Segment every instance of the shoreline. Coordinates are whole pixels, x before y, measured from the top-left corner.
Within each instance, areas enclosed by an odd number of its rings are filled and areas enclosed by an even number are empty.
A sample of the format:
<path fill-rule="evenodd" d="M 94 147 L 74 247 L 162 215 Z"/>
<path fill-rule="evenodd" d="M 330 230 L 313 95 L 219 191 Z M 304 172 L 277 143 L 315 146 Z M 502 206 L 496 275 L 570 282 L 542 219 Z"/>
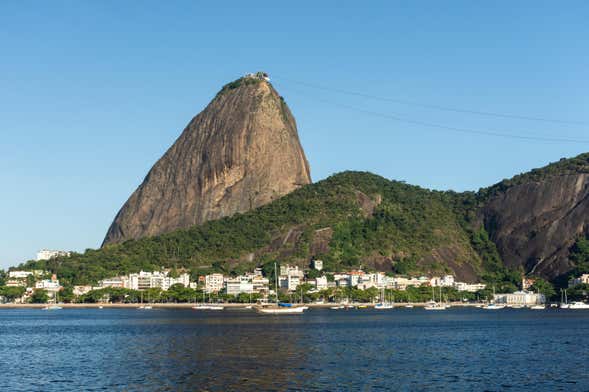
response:
<path fill-rule="evenodd" d="M 196 305 L 202 305 L 202 303 L 142 303 L 72 303 L 57 304 L 64 309 L 97 309 L 101 307 L 105 309 L 134 309 L 140 306 L 150 305 L 154 308 L 167 309 L 190 309 Z M 354 303 L 350 304 L 330 303 L 320 304 L 306 303 L 301 305 L 307 306 L 311 309 L 328 309 L 334 306 L 342 306 L 349 305 L 357 307 L 364 306 L 367 308 L 373 308 L 375 303 Z M 0 304 L 0 309 L 40 309 L 52 304 Z M 227 309 L 244 309 L 248 306 L 254 306 L 257 304 L 239 303 L 220 303 L 218 304 L 210 304 L 222 306 Z M 448 303 L 452 307 L 474 307 L 481 306 L 481 303 Z M 409 303 L 417 308 L 426 306 L 426 303 Z M 394 308 L 404 308 L 408 303 L 395 304 Z M 300 304 L 292 304 L 296 306 Z"/>

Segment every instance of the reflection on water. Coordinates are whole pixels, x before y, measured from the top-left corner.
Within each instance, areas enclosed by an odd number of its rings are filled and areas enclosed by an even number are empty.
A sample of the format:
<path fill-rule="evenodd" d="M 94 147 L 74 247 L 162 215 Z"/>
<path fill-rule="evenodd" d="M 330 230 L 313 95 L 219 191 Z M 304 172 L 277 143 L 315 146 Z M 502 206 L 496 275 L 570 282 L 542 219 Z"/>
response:
<path fill-rule="evenodd" d="M 197 390 L 218 391 L 237 390 L 428 390 L 432 389 L 501 390 L 587 390 L 589 386 L 586 349 L 589 342 L 589 312 L 509 310 L 491 313 L 476 309 L 458 309 L 434 314 L 418 309 L 399 309 L 387 312 L 312 310 L 302 316 L 264 316 L 244 311 L 229 311 L 205 313 L 188 310 L 162 310 L 142 311 L 126 309 L 82 309 L 47 312 L 36 310 L 0 310 L 0 389 L 57 391 L 70 390 Z"/>

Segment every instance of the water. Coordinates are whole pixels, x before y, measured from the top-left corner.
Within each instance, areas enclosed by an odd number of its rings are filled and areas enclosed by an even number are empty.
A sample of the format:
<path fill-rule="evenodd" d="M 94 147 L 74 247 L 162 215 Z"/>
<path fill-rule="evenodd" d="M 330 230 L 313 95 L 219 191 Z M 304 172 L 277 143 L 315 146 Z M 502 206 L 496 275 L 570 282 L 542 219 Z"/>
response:
<path fill-rule="evenodd" d="M 0 390 L 76 391 L 81 390 L 202 390 L 206 391 L 313 390 L 456 390 L 491 391 L 510 390 L 559 391 L 589 390 L 589 311 L 557 311 L 454 309 L 443 312 L 428 312 L 418 308 L 387 311 L 363 310 L 338 311 L 328 310 L 311 310 L 303 315 L 285 316 L 261 316 L 250 311 L 196 312 L 191 310 L 71 309 L 50 312 L 39 310 L 0 310 Z"/>

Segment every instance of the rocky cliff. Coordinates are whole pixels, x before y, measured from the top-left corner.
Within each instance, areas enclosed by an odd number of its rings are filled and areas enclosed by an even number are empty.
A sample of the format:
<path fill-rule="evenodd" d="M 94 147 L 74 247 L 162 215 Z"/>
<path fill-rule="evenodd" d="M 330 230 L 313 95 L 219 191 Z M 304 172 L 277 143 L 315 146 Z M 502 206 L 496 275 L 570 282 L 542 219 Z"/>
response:
<path fill-rule="evenodd" d="M 525 273 L 553 279 L 570 271 L 573 267 L 568 257 L 570 248 L 578 237 L 589 233 L 589 153 L 570 159 L 564 159 L 558 162 L 502 182 L 482 192 L 486 199 L 478 214 L 492 240 L 496 245 L 505 265 L 511 268 L 522 268 Z"/>
<path fill-rule="evenodd" d="M 252 75 L 235 81 L 225 86 L 202 112 L 193 118 L 173 145 L 151 169 L 141 185 L 130 197 L 118 213 L 106 235 L 104 245 L 147 236 L 153 236 L 242 212 L 264 205 L 291 192 L 301 186 L 311 182 L 309 166 L 299 140 L 295 120 L 284 101 L 270 84 L 260 75 Z"/>

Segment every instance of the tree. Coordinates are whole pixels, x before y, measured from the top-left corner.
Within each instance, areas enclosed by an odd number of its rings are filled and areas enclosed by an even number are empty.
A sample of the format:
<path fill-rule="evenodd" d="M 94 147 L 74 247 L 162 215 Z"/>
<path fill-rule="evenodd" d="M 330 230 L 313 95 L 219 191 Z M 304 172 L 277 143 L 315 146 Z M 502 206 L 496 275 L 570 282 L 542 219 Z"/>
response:
<path fill-rule="evenodd" d="M 315 269 L 310 269 L 307 273 L 307 278 L 310 279 L 316 279 L 316 278 L 321 276 L 321 272 Z"/>
<path fill-rule="evenodd" d="M 0 286 L 4 286 L 5 285 L 6 277 L 7 279 L 7 274 L 4 270 L 0 269 Z"/>
<path fill-rule="evenodd" d="M 46 290 L 40 289 L 36 289 L 33 293 L 31 297 L 31 302 L 34 303 L 47 303 L 49 298 L 49 297 Z"/>
<path fill-rule="evenodd" d="M 181 284 L 174 284 L 169 288 L 167 292 L 162 294 L 170 301 L 175 302 L 190 302 L 195 301 L 196 297 L 196 291 Z"/>
<path fill-rule="evenodd" d="M 556 292 L 552 284 L 545 280 L 541 278 L 537 278 L 531 288 L 532 291 L 537 292 L 544 295 L 548 299 L 555 296 Z"/>
<path fill-rule="evenodd" d="M 8 302 L 13 302 L 15 299 L 20 298 L 24 295 L 25 291 L 25 287 L 11 287 L 4 286 L 0 287 L 0 297 L 4 297 Z"/>

